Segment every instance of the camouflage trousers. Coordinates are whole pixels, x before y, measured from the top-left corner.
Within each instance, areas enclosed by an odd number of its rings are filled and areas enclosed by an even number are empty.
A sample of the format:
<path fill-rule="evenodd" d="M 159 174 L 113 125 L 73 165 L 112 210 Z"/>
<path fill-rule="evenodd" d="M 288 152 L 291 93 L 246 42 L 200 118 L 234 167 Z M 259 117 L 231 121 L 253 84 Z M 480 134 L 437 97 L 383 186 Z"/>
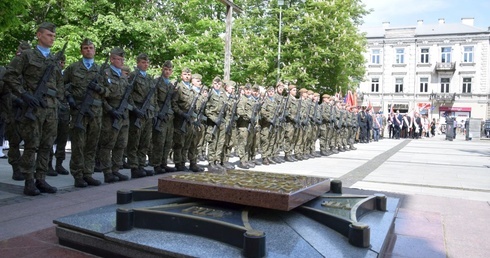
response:
<path fill-rule="evenodd" d="M 120 129 L 112 128 L 113 119 L 106 113 L 104 113 L 102 119 L 102 126 L 99 143 L 99 153 L 100 167 L 105 174 L 111 173 L 119 170 L 119 168 L 123 163 L 123 157 L 124 151 L 127 145 L 128 139 L 129 126 L 128 119 L 124 120 Z"/>
<path fill-rule="evenodd" d="M 80 178 L 92 175 L 94 170 L 96 153 L 98 146 L 101 129 L 102 117 L 100 112 L 92 118 L 83 116 L 81 123 L 85 130 L 75 127 L 74 123 L 70 123 L 70 135 L 72 155 L 70 161 L 70 172 L 74 178 Z M 72 112 L 72 117 L 76 117 L 78 115 L 78 111 Z"/>
<path fill-rule="evenodd" d="M 152 131 L 152 125 L 153 127 L 152 119 L 142 118 L 140 120 L 140 129 L 135 124 L 137 117 L 131 114 L 130 113 L 129 130 L 129 134 L 132 137 L 128 137 L 127 152 L 128 165 L 132 168 L 144 167 L 146 163 L 146 158 L 149 149 Z"/>
<path fill-rule="evenodd" d="M 48 165 L 49 155 L 56 137 L 58 121 L 57 108 L 38 108 L 33 111 L 34 116 L 36 117 L 35 121 L 29 119 L 23 116 L 17 125 L 20 136 L 24 141 L 24 151 L 19 161 L 20 170 L 25 176 L 26 180 L 31 179 L 45 179 L 45 175 L 48 169 Z"/>

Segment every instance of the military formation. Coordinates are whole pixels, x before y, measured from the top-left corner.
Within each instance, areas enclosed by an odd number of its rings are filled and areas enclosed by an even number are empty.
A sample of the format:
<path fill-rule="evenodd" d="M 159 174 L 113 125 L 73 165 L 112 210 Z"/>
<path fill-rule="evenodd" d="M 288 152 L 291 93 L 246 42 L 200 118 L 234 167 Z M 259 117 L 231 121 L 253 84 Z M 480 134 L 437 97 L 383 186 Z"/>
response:
<path fill-rule="evenodd" d="M 7 122 L 6 135 L 10 143 L 8 158 L 13 170 L 13 180 L 25 180 L 24 194 L 32 196 L 42 193 L 54 193 L 58 190 L 47 183 L 46 176 L 71 173 L 75 187 L 99 186 L 102 182 L 92 177 L 95 170 L 103 173 L 105 183 L 110 183 L 171 172 L 180 171 L 201 172 L 205 170 L 220 172 L 236 167 L 228 160 L 235 154 L 239 159 L 237 166 L 242 169 L 250 169 L 256 166 L 299 161 L 355 149 L 354 144 L 358 138 L 359 125 L 364 122 L 361 112 L 343 102 L 339 97 L 320 94 L 293 84 L 279 82 L 275 87 L 265 87 L 248 83 L 240 85 L 233 81 L 224 81 L 218 76 L 213 79 L 209 88 L 203 85 L 202 76 L 188 68 L 181 69 L 178 80 L 170 79 L 174 70 L 172 62 L 167 60 L 162 66 L 161 74 L 155 78 L 146 73 L 151 60 L 144 52 L 136 57 L 136 66 L 132 72 L 124 66 L 125 54 L 123 49 L 116 47 L 112 49 L 106 61 L 101 64 L 95 62 L 96 47 L 90 39 L 84 39 L 80 44 L 81 59 L 64 68 L 64 49 L 58 53 L 49 52 L 55 40 L 56 28 L 52 23 L 42 23 L 37 31 L 38 45 L 32 49 L 28 47 L 19 47 L 18 54 L 6 68 L 1 89 L 3 112 Z M 69 134 L 72 153 L 68 171 L 61 165 L 65 157 L 64 149 Z M 131 170 L 130 177 L 118 172 L 125 166 Z M 199 166 L 197 162 L 208 160 L 207 167 Z M 24 144 L 23 154 L 18 149 L 22 140 Z M 320 153 L 315 152 L 317 141 L 320 146 Z M 56 167 L 52 167 L 53 154 L 56 159 Z M 53 143 L 58 147 L 53 153 Z M 169 159 L 176 166 L 169 166 Z"/>

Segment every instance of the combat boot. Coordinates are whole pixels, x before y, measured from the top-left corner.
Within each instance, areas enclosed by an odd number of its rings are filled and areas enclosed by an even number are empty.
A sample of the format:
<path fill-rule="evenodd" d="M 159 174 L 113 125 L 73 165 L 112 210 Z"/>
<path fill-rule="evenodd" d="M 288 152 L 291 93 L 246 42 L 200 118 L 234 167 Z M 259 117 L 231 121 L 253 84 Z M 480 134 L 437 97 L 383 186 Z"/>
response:
<path fill-rule="evenodd" d="M 35 185 L 40 192 L 43 193 L 55 193 L 57 192 L 57 188 L 50 185 L 43 179 L 37 179 Z"/>
<path fill-rule="evenodd" d="M 129 177 L 123 174 L 122 174 L 118 171 L 113 171 L 112 174 L 118 178 L 118 181 L 125 181 L 129 180 Z"/>
<path fill-rule="evenodd" d="M 64 168 L 62 164 L 63 162 L 63 160 L 58 160 L 57 158 L 56 163 L 56 165 L 55 170 L 57 174 L 65 175 L 69 175 L 69 171 L 68 171 Z"/>
<path fill-rule="evenodd" d="M 262 165 L 262 162 L 260 160 L 256 159 L 255 158 L 252 162 L 256 165 Z"/>
<path fill-rule="evenodd" d="M 224 163 L 220 165 L 226 170 L 231 170 L 235 169 L 235 166 L 228 162 L 224 162 Z"/>
<path fill-rule="evenodd" d="M 323 156 L 317 153 L 317 152 L 313 152 L 312 155 L 315 157 L 320 157 Z"/>
<path fill-rule="evenodd" d="M 154 172 L 156 175 L 161 174 L 167 173 L 165 172 L 167 171 L 160 166 L 155 166 L 154 168 Z"/>
<path fill-rule="evenodd" d="M 249 169 L 250 168 L 246 162 L 240 162 L 238 165 L 239 168 L 245 169 Z"/>
<path fill-rule="evenodd" d="M 29 180 L 25 180 L 25 185 L 23 193 L 26 195 L 31 196 L 35 196 L 40 194 L 40 192 L 38 188 L 37 188 L 35 184 L 34 179 L 27 179 Z"/>
<path fill-rule="evenodd" d="M 294 160 L 295 159 L 300 161 L 304 159 L 303 158 L 301 155 L 297 154 L 294 156 Z"/>
<path fill-rule="evenodd" d="M 353 146 L 355 145 L 350 145 L 350 150 L 356 150 L 358 149 Z"/>
<path fill-rule="evenodd" d="M 178 163 L 180 164 L 176 164 L 175 167 L 176 171 L 188 171 L 187 166 L 186 168 L 185 163 Z"/>
<path fill-rule="evenodd" d="M 285 161 L 292 162 L 296 161 L 291 158 L 293 157 L 289 155 L 285 155 Z"/>
<path fill-rule="evenodd" d="M 200 167 L 195 163 L 191 163 L 189 169 L 193 172 L 203 172 L 204 170 L 204 169 Z"/>
<path fill-rule="evenodd" d="M 248 161 L 247 163 L 250 169 L 251 168 L 255 168 L 255 163 L 252 161 Z"/>
<path fill-rule="evenodd" d="M 216 166 L 215 162 L 209 162 L 208 167 L 208 171 L 217 171 L 220 169 Z"/>
<path fill-rule="evenodd" d="M 139 178 L 146 177 L 146 172 L 141 170 L 138 168 L 131 168 L 131 178 Z"/>
<path fill-rule="evenodd" d="M 47 176 L 57 176 L 58 174 L 53 167 L 52 162 L 52 158 L 50 161 L 49 159 L 48 166 L 48 171 L 46 173 Z"/>
<path fill-rule="evenodd" d="M 276 164 L 277 162 L 272 158 L 268 158 L 269 163 L 272 164 Z M 264 165 L 264 162 L 263 163 Z"/>
<path fill-rule="evenodd" d="M 341 152 L 345 152 L 345 151 L 342 147 L 338 147 L 338 151 Z"/>
<path fill-rule="evenodd" d="M 75 178 L 74 182 L 74 186 L 78 188 L 83 188 L 88 186 L 88 183 L 82 178 Z"/>
<path fill-rule="evenodd" d="M 12 165 L 13 174 L 12 175 L 12 179 L 16 181 L 21 181 L 25 180 L 25 176 L 22 174 L 18 165 Z"/>
<path fill-rule="evenodd" d="M 153 170 L 149 170 L 145 169 L 142 167 L 138 168 L 143 171 L 144 173 L 145 171 L 146 176 L 153 176 L 154 174 Z"/>
<path fill-rule="evenodd" d="M 108 173 L 104 173 L 104 182 L 107 183 L 113 183 L 119 181 L 119 178 L 112 173 L 110 172 Z"/>
<path fill-rule="evenodd" d="M 264 158 L 262 164 L 265 165 L 270 165 L 270 163 L 269 158 Z"/>
<path fill-rule="evenodd" d="M 337 149 L 333 148 L 331 148 L 332 153 L 334 154 L 338 154 L 339 152 Z"/>
<path fill-rule="evenodd" d="M 320 151 L 320 155 L 324 156 L 328 156 L 328 153 L 326 151 L 322 150 Z"/>
<path fill-rule="evenodd" d="M 84 179 L 84 181 L 89 185 L 93 186 L 97 186 L 101 185 L 101 182 L 100 181 L 95 179 L 91 176 L 86 176 L 82 178 Z"/>
<path fill-rule="evenodd" d="M 167 166 L 167 164 L 163 164 L 162 163 L 161 168 L 167 172 L 173 172 L 177 171 L 177 169 L 172 167 Z"/>

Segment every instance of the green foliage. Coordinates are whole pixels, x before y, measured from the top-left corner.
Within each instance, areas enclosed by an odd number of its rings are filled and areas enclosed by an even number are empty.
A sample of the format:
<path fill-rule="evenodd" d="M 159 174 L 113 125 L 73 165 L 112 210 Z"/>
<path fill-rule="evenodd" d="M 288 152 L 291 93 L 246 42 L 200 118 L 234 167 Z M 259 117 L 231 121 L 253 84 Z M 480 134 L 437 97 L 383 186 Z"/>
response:
<path fill-rule="evenodd" d="M 35 30 L 42 21 L 50 21 L 57 25 L 57 40 L 52 51 L 58 51 L 65 42 L 70 42 L 66 51 L 68 65 L 80 58 L 80 42 L 85 38 L 89 38 L 96 44 L 97 62 L 103 62 L 110 49 L 117 46 L 126 50 L 126 65 L 135 66 L 135 57 L 141 52 L 147 53 L 151 59 L 150 73 L 159 74 L 161 64 L 166 60 L 173 60 L 175 68 L 174 76 L 178 77 L 182 68 L 189 67 L 195 72 L 203 75 L 203 82 L 208 85 L 215 76 L 223 76 L 224 66 L 224 43 L 226 8 L 220 1 L 214 0 L 84 0 L 14 0 L 0 3 L 0 24 L 3 32 L 0 36 L 0 47 L 4 55 L 0 56 L 0 64 L 7 64 L 12 58 L 20 40 L 26 40 L 35 45 Z M 294 82 L 300 86 L 320 92 L 332 93 L 341 89 L 343 93 L 364 75 L 364 60 L 362 54 L 367 43 L 357 28 L 367 13 L 360 0 L 285 0 L 286 4 L 280 9 L 276 1 L 250 0 L 237 0 L 233 2 L 245 11 L 241 14 L 233 14 L 231 78 L 240 83 L 251 82 L 266 86 L 275 85 L 278 77 L 279 14 L 282 9 L 282 21 L 280 71 L 280 80 Z"/>

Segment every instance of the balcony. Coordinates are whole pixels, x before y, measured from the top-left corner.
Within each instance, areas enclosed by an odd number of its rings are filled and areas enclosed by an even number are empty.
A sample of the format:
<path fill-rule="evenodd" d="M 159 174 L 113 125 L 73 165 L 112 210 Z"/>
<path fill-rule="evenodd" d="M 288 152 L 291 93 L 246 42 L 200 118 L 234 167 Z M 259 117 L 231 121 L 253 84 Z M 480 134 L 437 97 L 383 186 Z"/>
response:
<path fill-rule="evenodd" d="M 455 101 L 456 93 L 431 93 L 429 97 L 429 101 L 430 100 L 434 103 L 451 103 Z"/>
<path fill-rule="evenodd" d="M 435 68 L 436 72 L 454 72 L 456 70 L 456 66 L 455 62 L 443 63 L 445 62 L 437 62 Z"/>

